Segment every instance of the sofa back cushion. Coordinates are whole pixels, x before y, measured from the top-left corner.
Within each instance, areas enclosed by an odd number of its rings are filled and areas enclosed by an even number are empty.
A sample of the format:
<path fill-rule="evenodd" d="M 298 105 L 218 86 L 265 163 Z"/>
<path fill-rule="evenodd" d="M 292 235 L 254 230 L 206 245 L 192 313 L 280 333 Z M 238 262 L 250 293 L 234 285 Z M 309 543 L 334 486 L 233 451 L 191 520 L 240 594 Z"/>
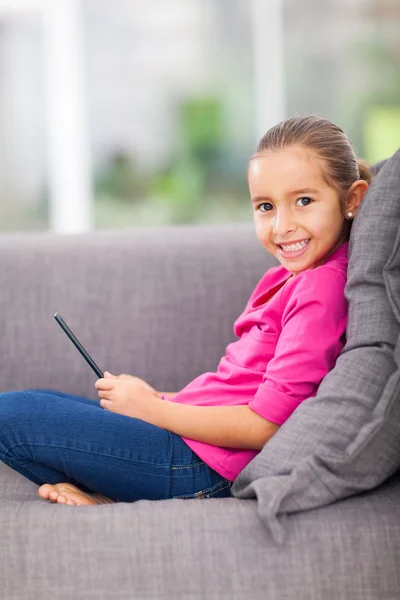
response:
<path fill-rule="evenodd" d="M 179 390 L 200 374 L 216 368 L 227 344 L 234 341 L 233 323 L 244 308 L 250 292 L 266 270 L 279 262 L 260 245 L 254 232 L 252 222 L 240 224 L 152 227 L 134 227 L 121 230 L 97 231 L 69 236 L 47 232 L 0 234 L 0 308 L 2 316 L 0 342 L 0 392 L 16 389 L 48 388 L 98 399 L 94 384 L 97 377 L 54 320 L 53 315 L 57 310 L 101 369 L 116 373 L 129 373 L 143 378 L 158 389 Z M 252 210 L 248 201 L 249 217 Z"/>

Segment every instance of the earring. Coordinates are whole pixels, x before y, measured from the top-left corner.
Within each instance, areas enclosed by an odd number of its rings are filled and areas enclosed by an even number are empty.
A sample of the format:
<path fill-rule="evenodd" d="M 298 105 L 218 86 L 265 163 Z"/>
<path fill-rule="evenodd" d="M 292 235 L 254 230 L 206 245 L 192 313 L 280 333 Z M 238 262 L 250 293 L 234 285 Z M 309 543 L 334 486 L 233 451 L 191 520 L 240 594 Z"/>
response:
<path fill-rule="evenodd" d="M 350 213 L 349 211 L 348 216 L 350 219 L 353 215 L 353 213 L 351 212 Z"/>

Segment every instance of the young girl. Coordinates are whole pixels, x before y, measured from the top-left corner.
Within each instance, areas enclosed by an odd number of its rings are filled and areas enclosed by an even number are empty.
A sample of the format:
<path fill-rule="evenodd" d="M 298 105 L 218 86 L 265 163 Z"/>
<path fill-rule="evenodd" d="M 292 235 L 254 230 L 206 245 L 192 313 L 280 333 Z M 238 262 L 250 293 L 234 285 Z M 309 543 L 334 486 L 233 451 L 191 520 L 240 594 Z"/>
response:
<path fill-rule="evenodd" d="M 231 485 L 239 473 L 257 454 L 302 401 L 315 395 L 321 380 L 333 367 L 345 341 L 347 306 L 344 294 L 347 266 L 347 251 L 350 228 L 371 176 L 366 167 L 358 164 L 353 147 L 342 130 L 328 121 L 317 117 L 298 117 L 282 122 L 267 132 L 249 163 L 248 180 L 257 236 L 262 244 L 282 264 L 268 270 L 260 280 L 233 328 L 238 340 L 228 345 L 216 371 L 202 374 L 176 394 L 158 392 L 140 378 L 107 373 L 95 383 L 99 401 L 48 390 L 32 390 L 8 392 L 0 395 L 0 459 L 39 486 L 39 497 L 61 504 L 80 505 L 120 501 L 131 502 L 142 499 L 229 497 Z"/>

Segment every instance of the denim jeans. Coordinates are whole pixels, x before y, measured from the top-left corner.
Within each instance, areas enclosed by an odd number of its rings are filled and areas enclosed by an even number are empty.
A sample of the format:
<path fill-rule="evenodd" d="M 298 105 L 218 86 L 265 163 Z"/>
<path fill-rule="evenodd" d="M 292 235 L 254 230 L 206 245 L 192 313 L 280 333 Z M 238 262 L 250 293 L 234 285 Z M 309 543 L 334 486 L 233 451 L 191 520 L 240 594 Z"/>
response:
<path fill-rule="evenodd" d="M 100 493 L 116 501 L 133 502 L 140 499 L 157 500 L 171 498 L 195 498 L 230 497 L 231 482 L 224 478 L 206 464 L 193 452 L 180 436 L 141 420 L 113 413 L 102 408 L 99 401 L 50 390 L 27 390 L 0 393 L 0 460 L 36 484 L 69 482 L 88 492 Z"/>

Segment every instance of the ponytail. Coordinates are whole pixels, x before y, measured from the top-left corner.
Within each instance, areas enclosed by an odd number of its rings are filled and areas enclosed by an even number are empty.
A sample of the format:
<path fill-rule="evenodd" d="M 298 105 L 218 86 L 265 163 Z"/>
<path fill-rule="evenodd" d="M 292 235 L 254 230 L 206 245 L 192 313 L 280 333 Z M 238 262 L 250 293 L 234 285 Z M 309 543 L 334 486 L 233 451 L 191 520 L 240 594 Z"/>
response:
<path fill-rule="evenodd" d="M 359 171 L 359 177 L 360 179 L 365 181 L 369 184 L 371 182 L 373 175 L 371 171 L 371 164 L 367 161 L 363 159 L 359 158 L 357 158 L 357 162 Z"/>

